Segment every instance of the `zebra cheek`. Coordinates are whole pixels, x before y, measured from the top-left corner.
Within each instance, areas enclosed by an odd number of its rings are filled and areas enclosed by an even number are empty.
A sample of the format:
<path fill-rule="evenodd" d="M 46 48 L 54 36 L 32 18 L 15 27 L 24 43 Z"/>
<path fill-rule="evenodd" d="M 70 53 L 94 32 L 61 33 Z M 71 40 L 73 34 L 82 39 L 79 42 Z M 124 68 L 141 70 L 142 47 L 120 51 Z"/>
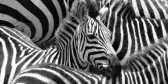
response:
<path fill-rule="evenodd" d="M 116 52 L 110 43 L 108 42 L 106 46 L 107 46 L 107 50 L 106 54 L 109 55 L 117 55 Z"/>

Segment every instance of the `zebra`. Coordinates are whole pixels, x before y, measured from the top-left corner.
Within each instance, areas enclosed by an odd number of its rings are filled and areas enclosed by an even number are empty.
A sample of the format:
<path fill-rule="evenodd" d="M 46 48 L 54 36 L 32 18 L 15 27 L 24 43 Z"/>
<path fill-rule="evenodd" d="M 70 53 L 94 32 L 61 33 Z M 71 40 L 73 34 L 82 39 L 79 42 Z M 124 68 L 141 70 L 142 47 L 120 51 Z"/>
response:
<path fill-rule="evenodd" d="M 67 17 L 73 6 L 77 4 L 78 0 L 51 0 L 45 1 L 47 0 L 1 0 L 0 3 L 0 25 L 6 26 L 10 27 L 15 28 L 21 31 L 30 37 L 33 42 L 40 47 L 43 48 L 43 45 L 44 47 L 47 42 L 55 38 L 54 37 L 55 31 L 57 30 L 59 25 L 63 20 L 63 19 Z"/>
<path fill-rule="evenodd" d="M 123 1 L 115 0 L 110 0 L 112 1 L 108 4 L 107 4 L 109 8 L 108 11 L 109 11 L 106 15 L 111 18 L 106 19 L 106 22 L 110 25 L 105 27 L 109 28 L 112 33 L 112 39 L 111 43 L 118 56 L 119 60 L 121 60 L 121 64 L 124 64 L 127 58 L 132 55 L 137 53 L 137 52 L 142 50 L 151 45 L 155 43 L 158 43 L 159 40 L 167 36 L 168 28 L 167 29 L 168 25 L 167 26 L 168 20 L 166 19 L 155 19 L 144 17 L 135 17 L 133 14 L 133 12 L 129 5 L 122 2 Z"/>
<path fill-rule="evenodd" d="M 119 77 L 117 77 L 116 82 L 111 76 L 110 78 L 106 76 L 95 74 L 94 74 L 80 70 L 74 69 L 64 66 L 62 66 L 54 64 L 50 64 L 46 63 L 33 66 L 30 67 L 24 70 L 20 73 L 17 76 L 14 80 L 12 84 L 167 84 L 168 82 L 168 39 L 166 38 L 161 40 L 160 41 L 160 42 L 156 44 L 154 44 L 150 47 L 146 48 L 146 50 L 144 50 L 133 56 L 128 59 L 124 66 L 123 68 L 122 66 L 121 76 Z"/>
<path fill-rule="evenodd" d="M 127 3 L 131 5 L 134 12 L 136 16 L 146 17 L 156 19 L 168 19 L 168 8 L 167 4 L 168 6 L 168 1 L 166 0 L 123 0 L 125 4 L 126 3 Z"/>
<path fill-rule="evenodd" d="M 92 3 L 92 4 L 96 7 L 92 9 L 95 9 L 93 10 L 100 9 L 103 7 L 108 7 L 112 4 L 114 5 L 115 2 L 119 2 L 124 5 L 127 6 L 125 10 L 128 10 L 132 12 L 131 15 L 135 17 L 142 17 L 156 19 L 168 19 L 168 4 L 167 0 L 96 0 L 96 2 Z M 106 15 L 105 18 L 102 19 L 102 20 L 105 25 L 105 26 L 109 28 L 109 27 L 111 23 L 109 23 L 110 19 L 110 16 Z M 110 15 L 114 13 L 115 12 L 116 12 L 114 7 L 114 10 L 109 10 L 108 14 Z M 117 18 L 117 15 L 116 16 Z M 120 15 L 119 16 L 120 18 Z"/>
<path fill-rule="evenodd" d="M 42 49 L 35 45 L 29 38 L 29 37 L 19 31 L 4 26 L 0 26 L 0 59 L 1 57 L 0 66 L 0 84 L 11 84 L 11 82 L 15 77 L 17 73 L 30 66 L 42 63 L 52 63 L 56 64 L 63 65 L 70 67 L 84 70 L 89 71 L 90 66 L 92 67 L 96 67 L 101 70 L 111 71 L 111 69 L 115 70 L 115 67 L 120 65 L 119 61 L 115 54 L 116 54 L 113 48 L 110 43 L 111 31 L 104 26 L 104 24 L 98 19 L 92 18 L 86 15 L 87 14 L 87 10 L 86 5 L 83 1 L 79 1 L 78 5 L 76 6 L 74 10 L 71 14 L 61 25 L 59 30 L 60 32 L 56 31 L 56 40 L 55 45 L 45 50 Z M 77 20 L 82 20 L 79 24 Z"/>
<path fill-rule="evenodd" d="M 130 10 L 131 8 L 133 12 L 133 16 L 134 15 L 138 17 L 144 17 L 156 19 L 168 19 L 168 8 L 167 10 L 168 6 L 168 1 L 166 0 L 112 0 L 114 1 L 119 1 L 126 5 L 126 4 L 130 6 Z M 97 9 L 102 7 L 112 2 L 111 1 L 111 0 L 97 0 L 96 4 L 100 6 L 95 7 L 97 8 Z"/>

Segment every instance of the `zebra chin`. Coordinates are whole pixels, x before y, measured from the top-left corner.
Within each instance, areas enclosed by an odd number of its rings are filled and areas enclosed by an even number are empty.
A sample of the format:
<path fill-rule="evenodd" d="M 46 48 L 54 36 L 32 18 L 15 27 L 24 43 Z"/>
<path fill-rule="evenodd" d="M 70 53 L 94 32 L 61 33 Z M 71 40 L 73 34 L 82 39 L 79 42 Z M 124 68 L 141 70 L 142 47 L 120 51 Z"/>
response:
<path fill-rule="evenodd" d="M 102 65 L 99 65 L 99 67 L 96 67 L 91 65 L 90 68 L 89 72 L 96 74 L 102 75 L 108 77 L 112 77 L 113 70 L 110 65 L 106 64 Z"/>
<path fill-rule="evenodd" d="M 101 75 L 108 77 L 111 77 L 116 78 L 117 76 L 121 76 L 121 73 L 120 75 L 122 67 L 118 58 L 113 57 L 115 56 L 110 56 L 110 58 L 106 58 L 106 60 L 96 60 L 97 62 L 96 63 L 96 67 L 92 65 L 90 66 L 90 70 L 88 70 L 92 73 L 98 74 Z"/>

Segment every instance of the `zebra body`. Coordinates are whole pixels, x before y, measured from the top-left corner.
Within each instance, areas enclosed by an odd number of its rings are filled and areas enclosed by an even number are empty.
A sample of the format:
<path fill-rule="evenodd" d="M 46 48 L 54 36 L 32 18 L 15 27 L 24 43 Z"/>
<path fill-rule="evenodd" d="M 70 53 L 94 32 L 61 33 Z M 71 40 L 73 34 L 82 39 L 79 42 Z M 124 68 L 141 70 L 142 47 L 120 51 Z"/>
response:
<path fill-rule="evenodd" d="M 81 12 L 86 10 L 86 6 L 83 2 L 79 1 L 78 5 L 75 8 L 77 12 L 68 17 L 60 27 L 59 32 L 57 30 L 56 37 L 56 41 L 54 46 L 44 50 L 38 47 L 24 34 L 20 32 L 15 29 L 11 29 L 7 27 L 1 26 L 0 31 L 0 51 L 1 55 L 0 56 L 1 60 L 0 71 L 0 84 L 10 84 L 12 80 L 16 75 L 18 73 L 29 66 L 42 63 L 51 63 L 63 65 L 84 70 L 89 70 L 89 67 L 92 66 L 100 68 L 104 68 L 102 66 L 106 64 L 105 69 L 107 65 L 113 64 L 115 63 L 111 63 L 111 58 L 117 59 L 117 58 L 113 49 L 110 43 L 110 38 L 109 38 L 111 34 L 109 30 L 105 27 L 101 21 L 97 19 L 93 19 L 88 16 L 83 17 L 83 22 L 79 23 L 78 22 L 77 20 L 82 20 L 82 18 L 77 18 L 75 15 L 82 17 L 81 15 L 86 15 L 84 14 L 79 14 L 82 13 L 88 13 L 86 12 Z M 106 68 L 111 68 L 111 66 L 110 66 Z M 104 34 L 105 36 L 106 34 L 106 40 L 105 38 Z M 66 35 L 69 34 L 69 36 Z"/>
<path fill-rule="evenodd" d="M 158 43 L 159 40 L 166 37 L 167 36 L 168 28 L 167 29 L 168 25 L 167 26 L 168 20 L 166 19 L 154 19 L 142 17 L 136 17 L 131 13 L 133 12 L 129 5 L 125 4 L 120 1 L 113 0 L 109 5 L 109 13 L 106 15 L 111 18 L 108 18 L 110 19 L 106 20 L 109 25 L 110 26 L 106 26 L 111 30 L 112 34 L 112 45 L 115 50 L 117 54 L 117 55 L 121 61 L 122 64 L 124 64 L 126 59 L 130 56 L 134 54 L 136 54 L 136 52 L 140 51 L 153 44 Z"/>
<path fill-rule="evenodd" d="M 109 6 L 109 4 L 114 2 L 112 1 L 120 2 L 126 5 L 129 5 L 133 12 L 132 14 L 138 17 L 143 17 L 157 19 L 168 19 L 168 1 L 166 0 L 112 0 L 114 1 L 108 0 L 97 0 L 98 4 L 99 4 L 99 8 L 102 8 L 103 6 L 107 6 L 107 3 Z"/>
<path fill-rule="evenodd" d="M 8 26 L 9 27 L 13 27 L 21 31 L 30 37 L 33 42 L 38 45 L 42 47 L 46 43 L 50 40 L 52 40 L 57 29 L 59 25 L 63 20 L 65 18 L 66 18 L 72 7 L 76 4 L 77 4 L 77 0 L 48 0 L 50 1 L 42 0 L 2 0 L 0 2 L 0 25 Z"/>
<path fill-rule="evenodd" d="M 131 6 L 131 7 L 133 10 L 136 16 L 143 17 L 151 18 L 156 19 L 168 19 L 168 8 L 167 4 L 168 6 L 168 1 L 166 0 L 123 0 L 124 3 L 132 5 Z"/>
<path fill-rule="evenodd" d="M 115 82 L 113 78 L 109 78 L 105 76 L 95 74 L 91 74 L 91 73 L 75 69 L 69 68 L 65 66 L 61 66 L 53 64 L 44 64 L 36 65 L 32 67 L 30 67 L 24 70 L 20 73 L 18 75 L 12 84 L 39 84 L 37 83 L 42 84 L 167 84 L 168 82 L 168 65 L 167 67 L 168 61 L 168 42 L 167 37 L 166 39 L 160 40 L 161 41 L 157 44 L 155 44 L 145 50 L 143 53 L 141 52 L 133 56 L 129 59 L 127 61 L 121 72 L 121 76 L 116 79 L 116 81 Z"/>

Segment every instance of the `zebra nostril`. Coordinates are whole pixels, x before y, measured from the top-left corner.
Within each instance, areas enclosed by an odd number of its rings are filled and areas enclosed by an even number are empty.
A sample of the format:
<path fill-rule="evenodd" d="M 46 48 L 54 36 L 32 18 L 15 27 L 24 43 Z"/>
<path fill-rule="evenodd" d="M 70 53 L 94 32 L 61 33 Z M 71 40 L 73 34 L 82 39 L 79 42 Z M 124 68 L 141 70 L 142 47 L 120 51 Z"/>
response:
<path fill-rule="evenodd" d="M 104 70 L 103 66 L 100 66 L 99 68 L 102 72 Z"/>

